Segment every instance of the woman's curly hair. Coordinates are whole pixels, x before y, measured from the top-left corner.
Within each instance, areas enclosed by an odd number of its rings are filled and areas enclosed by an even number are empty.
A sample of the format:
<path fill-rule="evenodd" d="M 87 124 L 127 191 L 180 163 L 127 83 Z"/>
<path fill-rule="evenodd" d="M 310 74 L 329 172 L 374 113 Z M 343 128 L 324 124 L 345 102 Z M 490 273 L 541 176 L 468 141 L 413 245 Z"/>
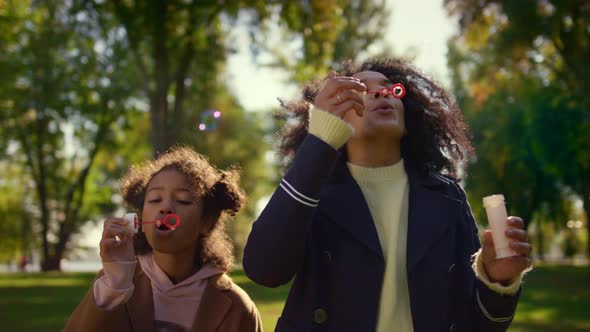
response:
<path fill-rule="evenodd" d="M 381 73 L 394 83 L 402 83 L 406 88 L 406 96 L 402 99 L 405 109 L 404 115 L 407 133 L 401 140 L 401 152 L 403 159 L 409 161 L 423 174 L 441 174 L 456 178 L 466 170 L 468 159 L 474 155 L 470 131 L 457 104 L 445 90 L 410 64 L 399 59 L 387 58 L 368 59 L 359 66 L 354 66 L 350 61 L 343 63 L 341 71 L 329 73 L 328 77 L 341 76 L 350 76 L 361 71 L 373 71 Z M 286 103 L 282 103 L 282 111 L 277 115 L 279 119 L 286 120 L 286 124 L 279 134 L 278 150 L 283 166 L 288 167 L 294 158 L 295 154 L 308 132 L 309 109 L 320 89 L 323 80 L 312 81 L 303 87 L 301 100 Z"/>
<path fill-rule="evenodd" d="M 206 264 L 212 264 L 226 271 L 230 270 L 234 261 L 232 243 L 226 231 L 226 217 L 235 215 L 245 203 L 245 194 L 239 186 L 239 174 L 237 169 L 222 171 L 213 166 L 206 158 L 188 147 L 177 146 L 170 149 L 155 159 L 138 166 L 132 166 L 121 180 L 121 191 L 126 206 L 141 215 L 147 188 L 149 183 L 153 177 L 163 170 L 174 169 L 185 175 L 197 195 L 202 198 L 204 206 L 202 220 L 210 221 L 209 232 L 201 236 L 196 250 L 195 261 L 196 266 L 202 266 Z M 134 247 L 137 254 L 144 254 L 152 250 L 143 232 L 135 233 Z"/>

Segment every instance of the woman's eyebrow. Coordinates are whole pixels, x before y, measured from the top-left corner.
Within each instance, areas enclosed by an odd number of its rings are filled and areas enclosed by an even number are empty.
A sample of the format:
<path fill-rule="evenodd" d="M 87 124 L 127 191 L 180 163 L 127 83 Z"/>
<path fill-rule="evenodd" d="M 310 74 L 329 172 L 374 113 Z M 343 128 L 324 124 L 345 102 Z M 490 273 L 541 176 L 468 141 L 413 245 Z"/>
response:
<path fill-rule="evenodd" d="M 377 81 L 382 85 L 386 85 L 393 84 L 393 83 L 390 79 L 386 78 L 384 78 Z M 360 82 L 366 85 L 368 83 L 367 80 L 368 79 L 361 79 Z"/>

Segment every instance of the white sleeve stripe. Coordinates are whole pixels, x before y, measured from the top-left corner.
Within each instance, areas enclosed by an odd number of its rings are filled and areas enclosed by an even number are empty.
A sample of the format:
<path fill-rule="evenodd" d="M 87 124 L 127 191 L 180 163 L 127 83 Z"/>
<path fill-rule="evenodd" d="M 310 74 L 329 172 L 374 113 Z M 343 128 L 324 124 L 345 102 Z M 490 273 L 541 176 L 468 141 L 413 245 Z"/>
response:
<path fill-rule="evenodd" d="M 500 323 L 509 321 L 515 316 L 513 315 L 508 317 L 496 318 L 495 318 L 489 314 L 483 305 L 480 298 L 479 294 L 479 290 L 476 289 L 476 295 L 478 303 L 479 306 L 483 314 L 491 321 Z"/>
<path fill-rule="evenodd" d="M 282 183 L 283 181 L 290 189 L 302 199 L 307 201 L 311 203 L 319 203 L 319 200 L 314 199 L 307 196 L 303 194 L 298 191 L 289 183 L 284 179 L 282 179 Z"/>
<path fill-rule="evenodd" d="M 283 186 L 282 182 L 281 184 L 280 182 L 280 187 L 283 188 L 286 193 L 294 199 L 299 202 L 305 205 L 312 207 L 316 207 L 318 206 L 317 202 L 316 204 L 312 204 L 302 200 L 290 192 L 287 187 Z"/>

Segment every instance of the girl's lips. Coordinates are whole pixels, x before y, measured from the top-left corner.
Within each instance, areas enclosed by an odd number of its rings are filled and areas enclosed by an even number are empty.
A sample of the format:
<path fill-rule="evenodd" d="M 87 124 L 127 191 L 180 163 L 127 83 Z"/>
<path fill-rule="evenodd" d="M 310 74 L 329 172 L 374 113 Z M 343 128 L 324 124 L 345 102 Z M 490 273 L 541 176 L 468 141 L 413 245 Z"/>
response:
<path fill-rule="evenodd" d="M 173 228 L 168 227 L 168 226 L 159 220 L 157 220 L 154 228 L 155 233 L 159 236 L 166 237 L 166 236 L 170 236 L 171 234 L 175 229 L 175 227 Z"/>
<path fill-rule="evenodd" d="M 172 234 L 173 230 L 171 229 L 167 229 L 163 230 L 156 227 L 155 226 L 154 230 L 156 234 L 156 235 L 164 237 L 169 236 Z"/>

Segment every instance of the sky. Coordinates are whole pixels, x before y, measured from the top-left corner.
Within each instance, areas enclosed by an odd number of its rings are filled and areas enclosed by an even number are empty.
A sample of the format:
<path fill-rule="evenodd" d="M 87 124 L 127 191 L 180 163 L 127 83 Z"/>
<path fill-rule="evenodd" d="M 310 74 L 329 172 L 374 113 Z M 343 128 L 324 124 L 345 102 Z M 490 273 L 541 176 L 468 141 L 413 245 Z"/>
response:
<path fill-rule="evenodd" d="M 449 74 L 446 63 L 447 41 L 456 31 L 456 25 L 447 17 L 442 5 L 442 0 L 388 0 L 388 5 L 391 9 L 392 15 L 386 30 L 387 36 L 384 40 L 398 56 L 410 52 L 416 55 L 414 63 L 417 67 L 445 85 L 449 85 Z M 230 89 L 235 92 L 241 104 L 249 111 L 268 110 L 279 106 L 277 98 L 289 99 L 298 97 L 298 87 L 285 84 L 287 77 L 286 73 L 276 69 L 262 68 L 253 63 L 248 44 L 248 37 L 244 27 L 238 27 L 234 32 L 234 39 L 238 42 L 237 46 L 238 52 L 230 56 L 228 60 L 228 82 Z M 102 224 L 89 224 L 81 229 L 81 244 L 91 247 L 98 247 L 102 231 Z"/>

